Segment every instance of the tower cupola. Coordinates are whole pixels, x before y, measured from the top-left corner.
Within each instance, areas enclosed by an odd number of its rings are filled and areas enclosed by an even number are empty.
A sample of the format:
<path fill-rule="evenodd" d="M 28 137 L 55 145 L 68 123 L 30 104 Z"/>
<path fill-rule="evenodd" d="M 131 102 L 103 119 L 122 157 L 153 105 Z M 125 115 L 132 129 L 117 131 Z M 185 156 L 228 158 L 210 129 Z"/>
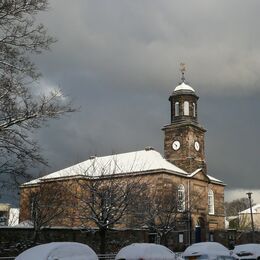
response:
<path fill-rule="evenodd" d="M 191 92 L 195 93 L 195 90 L 190 86 L 184 82 L 181 83 L 175 88 L 173 93 L 176 93 L 180 91 L 185 92 Z"/>
<path fill-rule="evenodd" d="M 176 87 L 170 96 L 169 99 L 171 106 L 171 120 L 170 124 L 163 127 L 163 131 L 165 132 L 164 143 L 164 154 L 166 159 L 170 162 L 190 173 L 194 172 L 196 169 L 201 168 L 206 172 L 205 150 L 204 141 L 204 135 L 206 131 L 198 122 L 197 111 L 197 102 L 199 98 L 195 93 L 195 90 L 190 85 L 186 83 L 184 72 L 185 72 L 185 65 L 181 64 L 182 77 L 181 78 L 182 82 Z"/>
<path fill-rule="evenodd" d="M 186 82 L 184 72 L 185 74 L 185 66 L 182 62 L 181 67 L 182 76 L 181 79 L 182 81 L 178 86 L 177 85 L 169 98 L 169 100 L 171 104 L 171 123 L 176 122 L 187 121 L 191 121 L 195 123 L 197 123 L 197 101 L 199 97 L 195 94 L 195 90 L 189 85 Z"/>

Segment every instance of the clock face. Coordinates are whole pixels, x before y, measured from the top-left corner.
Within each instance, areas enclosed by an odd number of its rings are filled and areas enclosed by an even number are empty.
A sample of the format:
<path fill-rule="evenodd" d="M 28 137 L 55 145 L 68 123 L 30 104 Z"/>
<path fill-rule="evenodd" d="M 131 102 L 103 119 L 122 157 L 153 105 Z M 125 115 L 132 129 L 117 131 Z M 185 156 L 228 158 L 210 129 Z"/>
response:
<path fill-rule="evenodd" d="M 179 149 L 180 147 L 180 142 L 178 141 L 174 141 L 172 144 L 173 151 L 174 149 L 175 151 Z"/>
<path fill-rule="evenodd" d="M 194 146 L 196 151 L 199 151 L 200 147 L 200 146 L 199 142 L 195 141 Z"/>

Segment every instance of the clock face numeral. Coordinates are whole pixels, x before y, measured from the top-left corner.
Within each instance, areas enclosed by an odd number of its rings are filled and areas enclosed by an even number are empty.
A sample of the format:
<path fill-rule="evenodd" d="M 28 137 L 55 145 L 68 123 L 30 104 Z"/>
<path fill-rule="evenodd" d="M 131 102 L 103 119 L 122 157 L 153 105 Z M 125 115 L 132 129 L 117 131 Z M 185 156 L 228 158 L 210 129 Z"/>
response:
<path fill-rule="evenodd" d="M 179 149 L 180 147 L 180 142 L 178 141 L 174 141 L 172 144 L 173 151 L 174 149 L 175 151 Z"/>
<path fill-rule="evenodd" d="M 195 141 L 194 146 L 196 151 L 199 151 L 200 147 L 200 146 L 199 142 Z"/>

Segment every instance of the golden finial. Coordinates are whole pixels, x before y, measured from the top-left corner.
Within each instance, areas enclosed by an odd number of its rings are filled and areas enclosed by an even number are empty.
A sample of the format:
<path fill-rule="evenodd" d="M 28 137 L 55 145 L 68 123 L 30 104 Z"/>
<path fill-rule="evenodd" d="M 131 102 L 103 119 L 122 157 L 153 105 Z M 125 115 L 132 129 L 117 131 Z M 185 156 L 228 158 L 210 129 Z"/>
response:
<path fill-rule="evenodd" d="M 183 81 L 181 82 L 185 82 L 185 75 L 184 74 L 186 70 L 186 64 L 182 62 L 181 64 L 180 62 L 180 70 L 182 74 L 181 80 Z"/>

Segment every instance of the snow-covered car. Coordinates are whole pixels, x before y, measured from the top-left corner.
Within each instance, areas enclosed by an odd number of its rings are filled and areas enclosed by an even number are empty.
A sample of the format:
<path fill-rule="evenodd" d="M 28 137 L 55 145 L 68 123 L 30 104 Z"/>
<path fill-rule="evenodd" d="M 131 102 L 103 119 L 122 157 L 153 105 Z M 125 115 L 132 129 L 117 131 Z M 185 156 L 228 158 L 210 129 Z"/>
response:
<path fill-rule="evenodd" d="M 36 246 L 25 251 L 15 258 L 15 260 L 73 260 L 98 260 L 98 258 L 95 252 L 88 246 L 84 244 L 73 242 L 54 242 L 50 243 Z"/>
<path fill-rule="evenodd" d="M 127 246 L 121 249 L 118 253 L 115 258 L 115 260 L 140 260 L 138 259 L 147 260 L 173 260 L 175 259 L 175 255 L 171 250 L 166 247 L 162 245 L 155 244 L 149 243 L 134 243 L 132 244 Z"/>
<path fill-rule="evenodd" d="M 250 260 L 255 259 L 260 260 L 260 244 L 241 244 L 243 245 L 238 245 L 234 247 L 233 253 L 234 253 L 236 258 L 245 260 L 250 259 Z"/>
<path fill-rule="evenodd" d="M 206 259 L 233 260 L 235 259 L 227 248 L 221 244 L 216 242 L 202 242 L 200 243 L 196 243 L 186 248 L 182 255 L 185 260 Z"/>

